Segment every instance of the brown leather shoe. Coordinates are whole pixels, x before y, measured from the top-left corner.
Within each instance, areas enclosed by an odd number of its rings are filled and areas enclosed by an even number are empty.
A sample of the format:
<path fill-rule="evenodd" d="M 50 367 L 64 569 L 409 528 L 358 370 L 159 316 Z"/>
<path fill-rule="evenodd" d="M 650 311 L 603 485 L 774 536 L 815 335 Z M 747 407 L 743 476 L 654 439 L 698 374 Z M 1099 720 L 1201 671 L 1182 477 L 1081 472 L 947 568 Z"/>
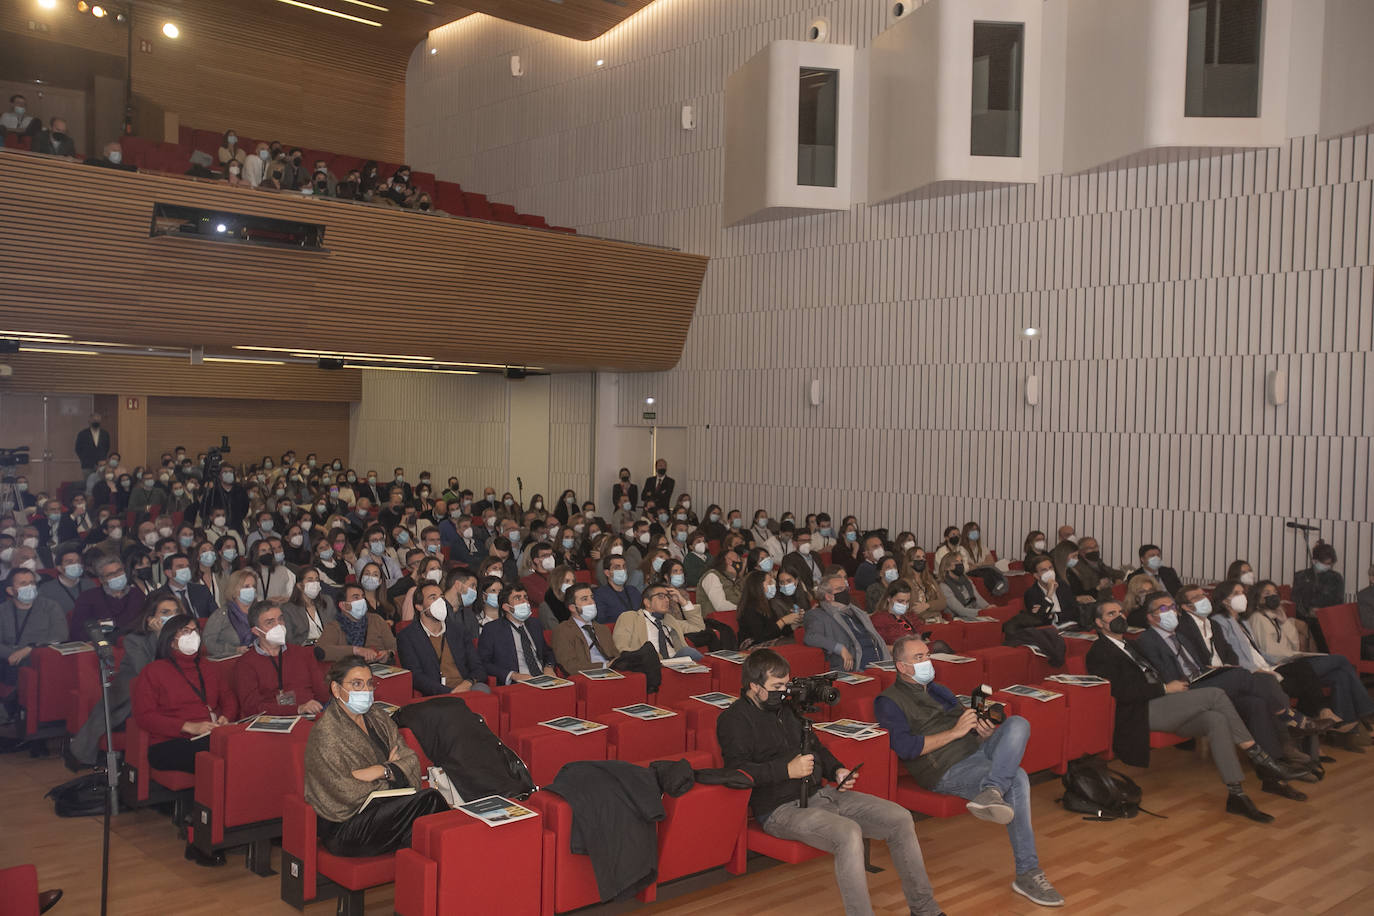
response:
<path fill-rule="evenodd" d="M 59 888 L 43 891 L 38 895 L 39 913 L 46 913 L 59 902 L 63 895 L 63 890 Z"/>

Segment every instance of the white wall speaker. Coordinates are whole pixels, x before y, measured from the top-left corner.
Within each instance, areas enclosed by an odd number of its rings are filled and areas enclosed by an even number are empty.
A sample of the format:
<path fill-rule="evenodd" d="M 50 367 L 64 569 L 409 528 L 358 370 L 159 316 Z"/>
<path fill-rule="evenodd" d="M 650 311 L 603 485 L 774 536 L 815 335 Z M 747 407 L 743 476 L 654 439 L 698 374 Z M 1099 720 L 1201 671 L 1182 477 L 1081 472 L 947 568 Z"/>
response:
<path fill-rule="evenodd" d="M 823 400 L 822 393 L 822 384 L 820 378 L 810 380 L 808 393 L 810 405 L 814 407 L 820 406 Z"/>
<path fill-rule="evenodd" d="M 830 33 L 830 24 L 827 18 L 821 17 L 813 21 L 808 27 L 806 31 L 806 40 L 812 42 L 824 42 L 828 40 Z"/>
<path fill-rule="evenodd" d="M 1266 396 L 1269 403 L 1274 406 L 1281 406 L 1286 402 L 1288 395 L 1288 383 L 1286 373 L 1279 368 L 1268 372 L 1266 378 Z"/>
<path fill-rule="evenodd" d="M 522 77 L 524 74 L 523 66 L 520 58 L 517 54 L 510 57 L 510 72 L 513 77 Z"/>
<path fill-rule="evenodd" d="M 684 130 L 694 130 L 696 126 L 695 112 L 693 106 L 686 105 L 681 108 L 681 128 Z"/>
<path fill-rule="evenodd" d="M 1026 378 L 1024 388 L 1024 396 L 1026 404 L 1033 407 L 1039 404 L 1041 392 L 1041 381 L 1039 376 L 1035 375 L 1031 375 Z"/>

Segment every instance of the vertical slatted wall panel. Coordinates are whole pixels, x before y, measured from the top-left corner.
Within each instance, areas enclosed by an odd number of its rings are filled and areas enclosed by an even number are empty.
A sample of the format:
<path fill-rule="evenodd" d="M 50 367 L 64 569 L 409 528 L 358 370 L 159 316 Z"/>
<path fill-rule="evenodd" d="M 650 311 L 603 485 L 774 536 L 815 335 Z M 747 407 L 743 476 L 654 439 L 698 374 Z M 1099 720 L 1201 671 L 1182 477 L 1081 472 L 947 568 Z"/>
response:
<path fill-rule="evenodd" d="M 1031 186 L 852 209 L 722 230 L 724 79 L 773 39 L 798 38 L 816 14 L 830 17 L 833 41 L 864 46 L 885 27 L 887 0 L 660 0 L 595 42 L 580 44 L 475 15 L 433 33 L 441 54 L 413 56 L 408 77 L 407 157 L 418 168 L 442 172 L 580 231 L 678 247 L 712 257 L 685 353 L 674 372 L 621 377 L 618 422 L 637 425 L 644 395 L 657 396 L 660 424 L 690 427 L 692 492 L 733 506 L 856 513 L 865 524 L 910 527 L 928 541 L 947 523 L 980 518 L 993 548 L 1016 556 L 1026 531 L 1069 522 L 1102 538 L 1111 560 L 1126 561 L 1142 538 L 1161 541 L 1184 576 L 1213 577 L 1238 555 L 1289 581 L 1301 546 L 1281 522 L 1294 516 L 1319 524 L 1342 552 L 1352 589 L 1374 551 L 1370 437 L 1374 432 L 1374 180 L 1370 136 L 1294 139 L 1283 147 L 1071 177 L 1050 176 Z M 1285 406 L 1264 401 L 1265 373 L 1285 370 L 1292 386 Z M 1020 389 L 1031 373 L 1043 379 L 1041 406 L 1025 407 Z M 650 316 L 626 324 L 625 346 L 653 328 Z M 810 378 L 822 379 L 825 403 L 814 409 L 805 402 Z M 697 130 L 679 129 L 682 105 L 696 107 Z M 505 58 L 519 53 L 527 75 L 512 80 Z M 1028 323 L 1045 329 L 1038 341 L 1018 336 Z"/>

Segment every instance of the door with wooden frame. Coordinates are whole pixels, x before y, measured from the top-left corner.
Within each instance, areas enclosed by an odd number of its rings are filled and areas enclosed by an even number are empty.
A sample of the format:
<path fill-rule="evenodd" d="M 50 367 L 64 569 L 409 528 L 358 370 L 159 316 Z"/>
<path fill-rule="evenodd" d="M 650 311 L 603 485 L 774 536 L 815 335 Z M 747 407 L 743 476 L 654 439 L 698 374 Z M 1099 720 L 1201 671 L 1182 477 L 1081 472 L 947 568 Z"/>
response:
<path fill-rule="evenodd" d="M 93 396 L 89 394 L 54 393 L 50 394 L 0 393 L 0 449 L 10 449 L 25 446 L 29 448 L 29 464 L 3 470 L 7 473 L 28 477 L 30 492 L 56 495 L 63 482 L 80 480 L 80 465 L 74 451 L 75 437 L 86 426 L 93 407 Z"/>

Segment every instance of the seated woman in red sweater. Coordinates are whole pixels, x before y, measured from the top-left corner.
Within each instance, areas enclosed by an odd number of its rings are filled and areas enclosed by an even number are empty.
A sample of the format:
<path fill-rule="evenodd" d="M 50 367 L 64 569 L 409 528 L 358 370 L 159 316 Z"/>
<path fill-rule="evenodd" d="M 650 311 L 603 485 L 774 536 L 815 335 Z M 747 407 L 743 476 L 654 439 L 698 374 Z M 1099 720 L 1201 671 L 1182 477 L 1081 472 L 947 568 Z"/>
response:
<path fill-rule="evenodd" d="M 312 648 L 287 644 L 284 617 L 280 604 L 269 601 L 258 601 L 250 607 L 247 616 L 255 641 L 250 649 L 239 658 L 234 673 L 234 687 L 240 717 L 266 713 L 272 715 L 317 715 L 329 696 Z"/>
<path fill-rule="evenodd" d="M 133 718 L 149 738 L 148 762 L 153 768 L 194 773 L 195 754 L 208 745 L 195 739 L 236 718 L 236 700 L 216 665 L 200 658 L 200 634 L 195 620 L 185 615 L 178 615 L 165 622 L 158 636 L 156 659 L 142 670 L 135 681 L 133 696 Z"/>
<path fill-rule="evenodd" d="M 919 614 L 911 611 L 912 589 L 908 582 L 899 579 L 887 586 L 877 604 L 871 619 L 873 626 L 886 644 L 891 647 L 902 635 L 920 635 L 923 623 Z"/>

